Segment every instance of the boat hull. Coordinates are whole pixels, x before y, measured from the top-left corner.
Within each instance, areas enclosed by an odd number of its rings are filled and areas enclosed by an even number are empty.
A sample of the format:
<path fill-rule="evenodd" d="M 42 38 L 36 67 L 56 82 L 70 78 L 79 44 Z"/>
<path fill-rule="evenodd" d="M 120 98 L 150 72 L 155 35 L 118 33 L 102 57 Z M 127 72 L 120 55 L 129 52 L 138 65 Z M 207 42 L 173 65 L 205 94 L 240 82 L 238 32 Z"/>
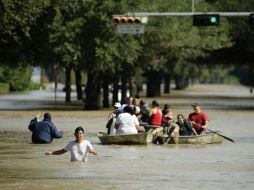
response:
<path fill-rule="evenodd" d="M 201 135 L 195 136 L 197 135 L 189 136 L 179 136 L 178 144 L 215 144 L 222 143 L 224 139 L 221 135 L 221 132 L 217 131 L 213 132 L 208 132 Z M 157 128 L 159 128 L 162 126 L 147 125 L 146 128 L 147 131 L 148 129 L 148 134 L 147 139 L 149 139 L 148 143 L 149 142 L 153 142 L 154 140 L 151 134 L 151 130 L 153 130 Z M 168 141 L 168 137 L 164 137 L 163 133 L 162 133 L 158 136 L 161 136 L 163 142 L 167 142 L 169 144 L 174 144 L 173 139 L 169 140 Z"/>
<path fill-rule="evenodd" d="M 195 136 L 179 136 L 178 144 L 218 144 L 223 142 L 223 137 L 222 137 L 217 134 L 211 132 L 207 132 L 207 133 L 201 135 Z M 167 142 L 170 144 L 173 144 L 173 142 L 171 141 Z M 220 132 L 216 132 L 219 133 L 220 135 Z"/>
<path fill-rule="evenodd" d="M 102 144 L 106 144 L 104 145 L 111 144 L 122 144 L 126 145 L 135 144 L 147 144 L 147 133 L 142 133 L 126 135 L 108 135 L 104 132 L 98 132 L 97 135 Z"/>

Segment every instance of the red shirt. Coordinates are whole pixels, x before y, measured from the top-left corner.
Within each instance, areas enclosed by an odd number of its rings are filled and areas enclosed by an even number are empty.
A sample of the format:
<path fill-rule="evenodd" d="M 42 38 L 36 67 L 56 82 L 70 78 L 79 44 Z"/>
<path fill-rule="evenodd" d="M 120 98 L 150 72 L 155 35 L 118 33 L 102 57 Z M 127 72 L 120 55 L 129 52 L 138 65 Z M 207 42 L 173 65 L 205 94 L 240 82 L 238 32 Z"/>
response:
<path fill-rule="evenodd" d="M 204 129 L 205 128 L 200 127 L 206 123 L 204 122 L 209 120 L 207 115 L 204 112 L 196 113 L 195 112 L 190 114 L 188 119 L 190 122 L 193 121 L 197 124 L 193 124 L 193 126 L 197 133 L 200 134 Z"/>
<path fill-rule="evenodd" d="M 162 118 L 162 116 L 158 109 L 157 108 L 157 113 L 151 115 L 150 118 L 149 125 L 154 125 L 161 126 Z"/>

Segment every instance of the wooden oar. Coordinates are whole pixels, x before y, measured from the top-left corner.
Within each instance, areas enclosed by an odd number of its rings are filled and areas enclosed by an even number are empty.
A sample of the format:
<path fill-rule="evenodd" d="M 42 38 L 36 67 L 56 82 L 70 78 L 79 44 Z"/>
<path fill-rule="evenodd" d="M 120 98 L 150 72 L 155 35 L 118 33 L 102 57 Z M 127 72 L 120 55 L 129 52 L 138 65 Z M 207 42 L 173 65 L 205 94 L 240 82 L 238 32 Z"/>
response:
<path fill-rule="evenodd" d="M 234 143 L 235 141 L 234 140 L 230 138 L 220 134 L 212 130 L 208 129 L 207 130 L 220 136 Z"/>
<path fill-rule="evenodd" d="M 230 138 L 220 134 L 212 130 L 209 129 L 205 129 L 220 136 L 232 142 L 234 142 L 234 140 Z M 202 126 L 194 122 L 192 122 L 192 123 L 201 127 Z"/>

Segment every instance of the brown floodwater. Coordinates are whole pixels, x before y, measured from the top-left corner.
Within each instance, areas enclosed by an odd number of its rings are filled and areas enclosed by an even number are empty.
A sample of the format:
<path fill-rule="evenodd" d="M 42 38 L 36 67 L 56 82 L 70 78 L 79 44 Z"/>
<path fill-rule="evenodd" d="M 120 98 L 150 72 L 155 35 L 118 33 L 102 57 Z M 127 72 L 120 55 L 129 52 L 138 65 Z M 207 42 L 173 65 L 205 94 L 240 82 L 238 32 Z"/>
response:
<path fill-rule="evenodd" d="M 250 190 L 254 189 L 254 126 L 253 122 L 254 110 L 254 99 L 249 97 L 227 97 L 221 96 L 214 97 L 209 95 L 196 97 L 192 94 L 181 98 L 175 97 L 159 99 L 163 102 L 169 102 L 172 106 L 172 110 L 175 114 L 182 113 L 186 116 L 193 110 L 188 106 L 194 101 L 202 101 L 203 109 L 210 117 L 210 129 L 222 131 L 224 135 L 234 139 L 236 143 L 225 140 L 222 144 L 206 145 L 157 145 L 151 144 L 139 146 L 109 145 L 102 145 L 96 136 L 96 132 L 100 130 L 105 131 L 105 123 L 109 110 L 96 112 L 80 111 L 50 111 L 53 116 L 53 120 L 57 127 L 65 132 L 64 138 L 54 140 L 50 145 L 40 145 L 30 144 L 31 133 L 27 130 L 27 125 L 32 117 L 41 110 L 0 110 L 0 189 L 44 190 L 53 189 L 72 190 L 87 189 L 91 190 L 100 189 L 130 189 L 134 190 L 161 189 L 201 189 L 212 190 L 216 189 Z M 59 156 L 45 156 L 44 152 L 50 150 L 57 150 L 62 148 L 71 140 L 75 138 L 73 134 L 75 127 L 82 125 L 85 129 L 85 138 L 89 140 L 98 152 L 97 156 L 90 155 L 87 163 L 80 162 L 72 163 L 68 152 Z"/>

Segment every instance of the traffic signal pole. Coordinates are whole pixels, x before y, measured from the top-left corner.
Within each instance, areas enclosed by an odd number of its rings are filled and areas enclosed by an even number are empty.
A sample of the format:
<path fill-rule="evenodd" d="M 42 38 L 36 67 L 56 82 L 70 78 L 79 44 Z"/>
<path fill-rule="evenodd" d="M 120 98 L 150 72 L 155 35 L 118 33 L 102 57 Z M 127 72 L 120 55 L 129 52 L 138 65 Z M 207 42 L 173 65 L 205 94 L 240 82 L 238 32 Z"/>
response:
<path fill-rule="evenodd" d="M 113 22 L 118 25 L 117 26 L 117 32 L 120 33 L 131 33 L 133 34 L 144 33 L 144 24 L 146 24 L 148 20 L 148 17 L 177 17 L 192 16 L 193 26 L 219 26 L 220 24 L 220 17 L 249 17 L 249 23 L 251 28 L 254 28 L 254 12 L 194 12 L 194 6 L 192 12 L 154 12 L 150 13 L 146 12 L 134 13 L 126 13 L 123 15 L 112 15 L 113 17 Z"/>
<path fill-rule="evenodd" d="M 141 12 L 143 13 L 139 12 L 141 13 L 126 13 L 123 15 L 128 16 L 137 16 L 141 17 L 158 16 L 158 17 L 165 16 L 173 17 L 174 16 L 193 16 L 197 14 L 219 14 L 220 16 L 229 17 L 240 17 L 249 16 L 249 15 L 254 13 L 254 12 L 156 12 L 158 13 L 154 12 L 155 13 Z"/>

